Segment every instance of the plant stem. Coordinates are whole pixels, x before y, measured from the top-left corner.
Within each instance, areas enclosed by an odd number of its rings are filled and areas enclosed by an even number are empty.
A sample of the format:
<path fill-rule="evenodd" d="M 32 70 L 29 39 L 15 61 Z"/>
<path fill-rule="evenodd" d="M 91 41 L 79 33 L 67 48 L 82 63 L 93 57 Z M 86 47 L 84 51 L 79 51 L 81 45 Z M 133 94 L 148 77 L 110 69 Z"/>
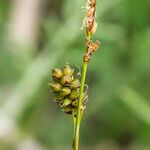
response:
<path fill-rule="evenodd" d="M 83 66 L 81 78 L 81 84 L 79 94 L 78 105 L 77 109 L 77 113 L 75 126 L 74 130 L 75 129 L 74 137 L 73 146 L 73 150 L 78 150 L 79 148 L 79 142 L 80 130 L 80 126 L 83 114 L 82 102 L 83 98 L 84 87 L 85 83 L 86 75 L 87 70 L 88 62 L 85 62 L 84 58 L 83 61 Z M 86 47 L 88 51 L 88 44 L 91 38 L 91 33 L 87 27 L 86 30 Z"/>
<path fill-rule="evenodd" d="M 77 115 L 76 120 L 75 135 L 74 139 L 73 148 L 74 150 L 78 150 L 79 144 L 79 140 L 80 126 L 81 121 L 82 117 L 83 109 L 82 111 L 81 105 L 82 107 L 82 102 L 84 87 L 86 75 L 87 69 L 87 63 L 83 63 L 83 67 L 81 80 L 81 84 L 78 103 Z"/>

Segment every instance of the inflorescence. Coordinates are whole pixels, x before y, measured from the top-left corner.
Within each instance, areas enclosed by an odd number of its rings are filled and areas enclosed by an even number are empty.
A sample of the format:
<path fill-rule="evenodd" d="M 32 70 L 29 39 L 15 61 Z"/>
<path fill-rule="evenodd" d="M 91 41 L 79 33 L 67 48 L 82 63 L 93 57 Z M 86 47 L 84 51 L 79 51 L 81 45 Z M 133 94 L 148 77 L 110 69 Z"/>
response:
<path fill-rule="evenodd" d="M 49 84 L 51 88 L 52 89 L 55 96 L 54 98 L 54 102 L 58 103 L 64 113 L 71 114 L 76 115 L 77 111 L 77 104 L 79 97 L 80 80 L 76 77 L 74 77 L 78 75 L 76 74 L 75 76 L 74 68 L 71 68 L 69 64 L 65 64 L 67 65 L 62 69 L 54 68 L 52 70 L 52 74 L 51 74 L 53 79 L 53 83 Z M 87 90 L 85 90 L 83 96 L 82 104 L 81 109 L 85 109 L 85 102 L 86 102 L 88 97 L 87 92 Z"/>
<path fill-rule="evenodd" d="M 86 15 L 84 20 L 84 24 L 86 29 L 86 48 L 87 46 L 86 52 L 83 58 L 83 60 L 86 64 L 87 63 L 89 62 L 91 58 L 93 53 L 99 48 L 100 44 L 101 43 L 97 40 L 98 41 L 94 42 L 91 40 L 90 39 L 91 34 L 94 34 L 95 33 L 97 28 L 96 15 L 96 0 L 87 0 Z"/>

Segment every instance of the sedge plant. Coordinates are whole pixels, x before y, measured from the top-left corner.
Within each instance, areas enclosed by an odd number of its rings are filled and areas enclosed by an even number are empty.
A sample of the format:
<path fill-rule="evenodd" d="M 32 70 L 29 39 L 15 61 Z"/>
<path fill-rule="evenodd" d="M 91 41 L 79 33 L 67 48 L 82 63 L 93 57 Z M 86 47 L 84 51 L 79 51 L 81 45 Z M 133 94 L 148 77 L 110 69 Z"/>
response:
<path fill-rule="evenodd" d="M 84 20 L 84 24 L 86 33 L 86 48 L 85 53 L 83 57 L 83 65 L 81 75 L 81 80 L 78 76 L 78 73 L 75 73 L 75 70 L 68 64 L 64 67 L 60 69 L 56 68 L 53 68 L 51 74 L 54 82 L 49 84 L 54 94 L 54 102 L 58 103 L 64 113 L 68 114 L 72 114 L 70 115 L 73 117 L 74 127 L 74 133 L 73 146 L 73 150 L 78 150 L 79 148 L 79 144 L 80 126 L 83 115 L 83 113 L 86 107 L 86 103 L 88 98 L 87 89 L 85 85 L 85 82 L 87 70 L 88 65 L 91 59 L 93 53 L 99 48 L 100 44 L 100 43 L 97 39 L 96 43 L 91 40 L 91 36 L 95 33 L 97 28 L 96 16 L 96 0 L 87 0 L 86 3 L 86 12 Z"/>

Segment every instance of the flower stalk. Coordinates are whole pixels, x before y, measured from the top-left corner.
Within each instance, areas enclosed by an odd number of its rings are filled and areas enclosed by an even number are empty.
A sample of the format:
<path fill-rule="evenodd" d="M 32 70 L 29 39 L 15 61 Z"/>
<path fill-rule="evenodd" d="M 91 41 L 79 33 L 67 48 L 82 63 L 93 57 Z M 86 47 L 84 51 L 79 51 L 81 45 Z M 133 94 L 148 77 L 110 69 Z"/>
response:
<path fill-rule="evenodd" d="M 82 105 L 83 94 L 85 82 L 86 75 L 87 69 L 87 63 L 83 63 L 83 68 L 81 80 L 81 85 L 79 95 L 79 97 L 77 111 L 76 121 L 75 128 L 75 135 L 73 144 L 73 148 L 74 150 L 78 150 L 79 144 L 79 137 L 80 129 L 80 125 L 82 118 L 83 112 L 83 108 L 81 107 Z"/>
<path fill-rule="evenodd" d="M 96 30 L 97 26 L 95 15 L 96 9 L 96 0 L 87 0 L 87 7 L 86 16 L 84 22 L 85 20 L 86 34 L 86 52 L 84 56 L 83 57 L 83 65 L 81 77 L 81 84 L 80 89 L 78 102 L 77 109 L 77 113 L 75 125 L 75 129 L 73 145 L 73 150 L 78 150 L 79 148 L 79 144 L 80 130 L 80 126 L 84 110 L 82 107 L 83 99 L 83 95 L 85 83 L 86 76 L 88 64 L 90 60 L 92 55 L 96 50 L 99 46 L 100 45 L 99 41 L 96 41 L 95 44 L 92 40 L 91 42 L 91 34 L 94 34 Z"/>

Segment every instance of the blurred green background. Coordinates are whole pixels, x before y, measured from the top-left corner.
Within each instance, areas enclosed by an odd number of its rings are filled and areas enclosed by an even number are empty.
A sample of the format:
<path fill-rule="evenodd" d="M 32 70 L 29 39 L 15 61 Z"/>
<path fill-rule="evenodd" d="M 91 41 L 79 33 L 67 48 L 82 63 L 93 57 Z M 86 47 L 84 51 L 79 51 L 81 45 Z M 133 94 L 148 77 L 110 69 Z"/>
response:
<path fill-rule="evenodd" d="M 71 116 L 63 114 L 57 105 L 53 102 L 51 93 L 47 83 L 51 81 L 50 70 L 54 67 L 62 67 L 67 61 L 73 66 L 82 66 L 82 58 L 85 47 L 85 31 L 81 29 L 85 11 L 80 7 L 85 6 L 85 0 L 0 0 L 0 150 L 70 150 L 73 137 L 73 124 Z M 144 0 L 140 1 L 134 0 L 97 0 L 97 16 L 98 28 L 96 34 L 91 38 L 94 40 L 101 40 L 102 44 L 100 49 L 94 55 L 88 67 L 87 82 L 89 85 L 89 102 L 88 102 L 81 128 L 80 149 L 85 150 L 150 150 L 150 0 Z"/>

